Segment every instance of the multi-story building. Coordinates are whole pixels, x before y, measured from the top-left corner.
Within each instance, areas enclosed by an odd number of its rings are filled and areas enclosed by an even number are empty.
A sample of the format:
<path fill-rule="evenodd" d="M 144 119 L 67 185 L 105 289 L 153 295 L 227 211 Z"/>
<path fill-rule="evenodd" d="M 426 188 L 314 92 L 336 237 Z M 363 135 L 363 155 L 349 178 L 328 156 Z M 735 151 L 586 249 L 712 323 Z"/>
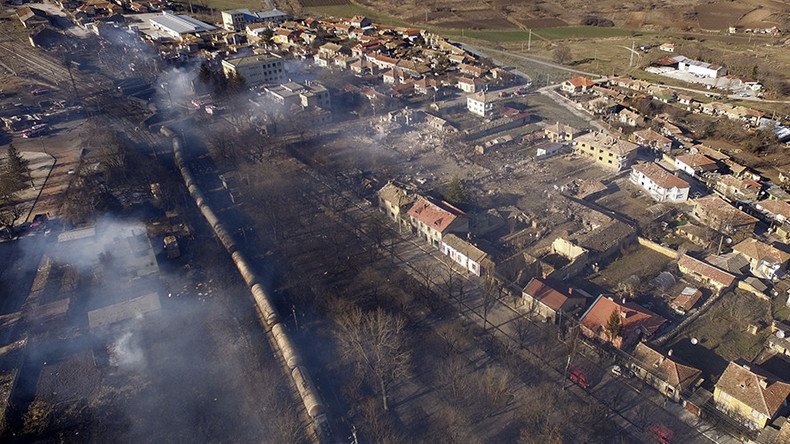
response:
<path fill-rule="evenodd" d="M 493 112 L 495 99 L 491 95 L 487 95 L 484 91 L 474 94 L 467 97 L 467 109 L 474 114 L 483 117 L 490 117 Z"/>
<path fill-rule="evenodd" d="M 298 104 L 304 107 L 314 106 L 324 109 L 330 108 L 331 104 L 330 94 L 326 88 L 318 82 L 312 81 L 303 84 L 295 82 L 290 82 L 275 86 L 266 88 L 266 90 L 273 99 L 280 104 L 288 106 Z"/>
<path fill-rule="evenodd" d="M 632 166 L 630 178 L 631 182 L 640 186 L 647 191 L 650 196 L 655 200 L 659 202 L 669 201 L 675 203 L 686 201 L 688 197 L 690 186 L 686 181 L 674 175 L 655 163 L 645 163 Z"/>
<path fill-rule="evenodd" d="M 389 218 L 398 223 L 400 227 L 408 228 L 409 224 L 406 217 L 406 212 L 411 205 L 416 201 L 417 196 L 414 192 L 403 185 L 393 181 L 390 181 L 381 188 L 378 192 L 380 210 L 386 214 Z"/>
<path fill-rule="evenodd" d="M 573 142 L 576 152 L 592 158 L 602 165 L 619 171 L 629 167 L 632 164 L 636 157 L 638 146 L 635 144 L 618 138 L 604 132 L 596 131 L 579 136 Z"/>
<path fill-rule="evenodd" d="M 232 10 L 226 10 L 221 13 L 224 29 L 231 31 L 240 31 L 245 29 L 246 25 L 252 23 L 267 23 L 278 24 L 287 20 L 288 16 L 285 12 L 275 9 L 268 11 L 252 12 L 248 9 L 236 9 Z"/>
<path fill-rule="evenodd" d="M 420 197 L 416 202 L 408 211 L 409 220 L 414 232 L 417 236 L 426 240 L 436 248 L 440 248 L 443 236 L 449 233 L 464 233 L 468 232 L 469 226 L 469 222 L 464 212 L 446 202 L 436 202 L 425 197 Z"/>
<path fill-rule="evenodd" d="M 544 129 L 544 136 L 552 142 L 557 143 L 563 143 L 572 142 L 576 136 L 580 135 L 582 131 L 568 125 L 561 124 L 559 121 L 555 124 L 546 126 Z"/>
<path fill-rule="evenodd" d="M 258 55 L 254 56 L 248 56 L 225 60 L 222 61 L 223 71 L 226 77 L 239 76 L 250 86 L 265 84 L 282 83 L 285 79 L 285 74 L 282 59 L 263 55 Z"/>
<path fill-rule="evenodd" d="M 632 302 L 616 302 L 611 298 L 600 295 L 581 317 L 580 324 L 582 334 L 590 338 L 597 339 L 610 343 L 616 348 L 625 349 L 636 343 L 642 338 L 650 337 L 666 322 L 664 318 Z"/>
<path fill-rule="evenodd" d="M 689 175 L 698 177 L 704 173 L 718 170 L 718 163 L 714 160 L 702 154 L 696 153 L 692 154 L 687 154 L 679 156 L 675 158 L 675 167 L 683 171 Z"/>

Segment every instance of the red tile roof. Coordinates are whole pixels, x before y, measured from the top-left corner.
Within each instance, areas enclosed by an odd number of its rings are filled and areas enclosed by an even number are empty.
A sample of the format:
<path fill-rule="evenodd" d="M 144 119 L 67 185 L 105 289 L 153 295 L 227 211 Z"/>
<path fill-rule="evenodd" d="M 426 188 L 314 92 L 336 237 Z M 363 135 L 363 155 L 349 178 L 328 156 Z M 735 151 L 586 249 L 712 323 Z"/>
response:
<path fill-rule="evenodd" d="M 571 84 L 575 87 L 592 87 L 595 83 L 590 79 L 586 77 L 581 76 L 577 76 L 572 78 L 568 80 L 570 84 Z"/>
<path fill-rule="evenodd" d="M 717 165 L 716 161 L 704 155 L 700 154 L 686 154 L 686 155 L 677 156 L 676 160 L 681 162 L 690 167 L 695 168 L 715 167 Z"/>
<path fill-rule="evenodd" d="M 444 202 L 441 205 L 434 203 L 421 196 L 408 212 L 408 215 L 436 230 L 441 233 L 448 228 L 457 217 L 464 214 L 462 211 Z"/>
<path fill-rule="evenodd" d="M 636 329 L 643 328 L 648 336 L 656 332 L 667 320 L 635 303 L 630 302 L 620 303 L 615 302 L 607 297 L 601 295 L 585 313 L 580 321 L 581 325 L 594 332 L 598 332 L 605 327 L 613 312 L 618 311 L 621 315 L 621 327 L 624 337 Z"/>
<path fill-rule="evenodd" d="M 544 280 L 537 278 L 533 278 L 523 290 L 523 293 L 529 296 L 556 311 L 561 310 L 565 304 L 569 301 L 570 297 L 564 293 L 552 287 Z"/>

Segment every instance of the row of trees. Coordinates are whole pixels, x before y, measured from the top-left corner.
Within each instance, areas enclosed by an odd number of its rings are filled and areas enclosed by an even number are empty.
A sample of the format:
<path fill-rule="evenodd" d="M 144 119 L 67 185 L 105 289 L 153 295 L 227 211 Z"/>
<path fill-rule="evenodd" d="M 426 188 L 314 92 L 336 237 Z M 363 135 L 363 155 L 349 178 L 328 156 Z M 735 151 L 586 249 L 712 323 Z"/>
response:
<path fill-rule="evenodd" d="M 198 75 L 198 80 L 203 87 L 211 90 L 213 95 L 218 98 L 228 96 L 232 96 L 240 94 L 248 89 L 245 79 L 234 72 L 226 77 L 223 73 L 212 69 L 205 61 L 200 67 Z"/>
<path fill-rule="evenodd" d="M 0 228 L 13 228 L 17 219 L 22 215 L 22 208 L 18 200 L 18 193 L 33 185 L 28 163 L 21 155 L 13 145 L 9 143 L 7 151 L 7 157 L 0 166 Z"/>

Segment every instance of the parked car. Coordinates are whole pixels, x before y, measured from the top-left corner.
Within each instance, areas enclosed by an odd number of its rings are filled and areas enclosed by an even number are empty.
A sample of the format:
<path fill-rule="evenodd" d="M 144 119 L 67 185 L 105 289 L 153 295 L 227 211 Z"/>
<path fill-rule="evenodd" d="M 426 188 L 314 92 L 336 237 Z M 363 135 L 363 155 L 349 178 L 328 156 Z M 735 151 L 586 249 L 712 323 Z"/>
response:
<path fill-rule="evenodd" d="M 585 374 L 579 367 L 574 367 L 570 369 L 568 377 L 572 382 L 581 387 L 587 389 L 590 385 L 587 378 Z"/>
<path fill-rule="evenodd" d="M 611 373 L 617 376 L 624 376 L 629 377 L 633 376 L 633 374 L 630 369 L 626 367 L 622 367 L 619 365 L 615 365 L 611 367 Z"/>
<path fill-rule="evenodd" d="M 662 444 L 670 444 L 674 436 L 674 432 L 666 426 L 658 423 L 654 423 L 647 428 L 647 431 L 656 438 L 656 440 Z"/>

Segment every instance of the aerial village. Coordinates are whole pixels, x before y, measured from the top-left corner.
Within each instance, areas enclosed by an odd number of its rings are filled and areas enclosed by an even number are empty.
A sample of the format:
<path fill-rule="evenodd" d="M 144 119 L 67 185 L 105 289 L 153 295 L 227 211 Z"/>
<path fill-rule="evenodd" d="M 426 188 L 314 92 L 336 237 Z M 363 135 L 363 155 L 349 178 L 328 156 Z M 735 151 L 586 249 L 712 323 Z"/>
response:
<path fill-rule="evenodd" d="M 57 53 L 74 33 L 107 42 L 126 42 L 129 53 L 111 69 L 128 74 L 114 85 L 121 98 L 141 106 L 165 89 L 147 71 L 198 64 L 208 83 L 192 77 L 185 93 L 169 97 L 170 104 L 200 118 L 207 128 L 239 121 L 251 122 L 269 140 L 345 128 L 340 136 L 299 154 L 324 170 L 334 172 L 360 203 L 384 214 L 397 235 L 409 237 L 479 288 L 481 300 L 489 293 L 543 328 L 556 328 L 562 338 L 577 337 L 579 353 L 612 363 L 609 377 L 639 380 L 651 387 L 652 395 L 675 406 L 676 415 L 696 429 L 713 419 L 731 435 L 776 444 L 790 435 L 790 277 L 790 165 L 765 164 L 755 154 L 765 144 L 786 151 L 790 142 L 789 117 L 728 103 L 728 96 L 759 97 L 762 85 L 751 79 L 728 76 L 725 67 L 677 55 L 672 44 L 650 49 L 664 54 L 647 72 L 707 87 L 707 97 L 632 77 L 570 75 L 567 80 L 548 85 L 427 30 L 383 25 L 364 17 L 295 17 L 277 9 L 221 11 L 221 23 L 208 23 L 185 7 L 164 1 L 56 1 L 58 12 L 23 5 L 17 13 L 33 47 Z M 60 125 L 66 125 L 81 105 L 68 100 L 51 102 L 38 109 L 21 105 L 0 110 L 6 133 L 23 139 L 46 137 Z M 147 312 L 158 308 L 159 300 L 146 295 L 144 300 L 129 300 L 114 312 L 95 308 L 88 315 L 100 329 L 138 304 Z M 588 370 L 582 357 L 569 361 L 562 374 L 585 391 L 602 377 Z M 244 109 L 210 91 L 219 84 L 226 90 L 240 85 L 251 93 Z M 722 127 L 741 135 L 740 142 L 717 148 L 705 142 Z M 142 124 L 155 133 L 166 133 L 172 115 L 160 110 Z M 658 424 L 651 431 L 660 442 L 670 442 L 671 431 Z M 67 32 L 50 24 L 56 15 L 75 23 Z M 242 174 L 225 173 L 222 186 L 243 181 Z M 154 67 L 144 66 L 150 50 L 159 57 Z M 44 212 L 33 204 L 28 219 Z M 64 242 L 89 235 L 78 231 Z"/>

